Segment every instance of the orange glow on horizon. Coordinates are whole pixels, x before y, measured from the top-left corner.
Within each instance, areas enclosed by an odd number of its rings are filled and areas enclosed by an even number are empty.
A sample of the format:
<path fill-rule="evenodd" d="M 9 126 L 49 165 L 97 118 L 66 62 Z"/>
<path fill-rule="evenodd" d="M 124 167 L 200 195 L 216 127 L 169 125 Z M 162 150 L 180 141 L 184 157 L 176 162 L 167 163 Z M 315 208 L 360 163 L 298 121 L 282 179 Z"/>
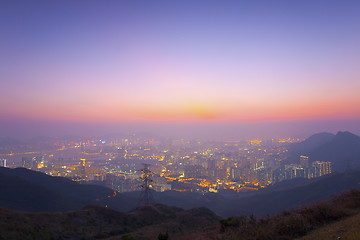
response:
<path fill-rule="evenodd" d="M 170 103 L 167 105 L 142 104 L 117 106 L 116 104 L 108 105 L 97 104 L 92 107 L 91 103 L 85 108 L 76 104 L 71 106 L 61 105 L 57 107 L 48 105 L 46 106 L 33 105 L 28 107 L 15 106 L 4 108 L 4 112 L 10 117 L 21 118 L 60 121 L 112 123 L 123 122 L 229 122 L 260 122 L 290 120 L 333 118 L 351 119 L 360 117 L 360 100 L 347 99 L 349 100 L 320 102 L 303 101 L 278 103 L 256 102 L 241 103 L 237 102 L 229 103 L 225 102 L 211 103 L 188 102 L 180 104 Z"/>

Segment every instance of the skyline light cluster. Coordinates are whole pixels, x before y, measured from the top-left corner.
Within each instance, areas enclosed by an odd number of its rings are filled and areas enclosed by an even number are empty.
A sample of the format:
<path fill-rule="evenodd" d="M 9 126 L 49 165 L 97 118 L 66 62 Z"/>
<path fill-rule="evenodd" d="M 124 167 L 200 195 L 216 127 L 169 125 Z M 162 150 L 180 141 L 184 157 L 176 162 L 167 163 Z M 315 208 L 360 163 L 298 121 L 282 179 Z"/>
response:
<path fill-rule="evenodd" d="M 360 3 L 356 1 L 307 1 L 303 2 L 275 1 L 230 1 L 224 2 L 212 1 L 88 1 L 2 1 L 0 5 L 0 21 L 2 32 L 0 40 L 0 74 L 2 89 L 0 96 L 0 120 L 4 129 L 17 129 L 14 122 L 51 123 L 102 124 L 195 123 L 232 124 L 267 123 L 289 121 L 339 121 L 336 130 L 346 127 L 346 121 L 360 121 L 360 43 Z"/>

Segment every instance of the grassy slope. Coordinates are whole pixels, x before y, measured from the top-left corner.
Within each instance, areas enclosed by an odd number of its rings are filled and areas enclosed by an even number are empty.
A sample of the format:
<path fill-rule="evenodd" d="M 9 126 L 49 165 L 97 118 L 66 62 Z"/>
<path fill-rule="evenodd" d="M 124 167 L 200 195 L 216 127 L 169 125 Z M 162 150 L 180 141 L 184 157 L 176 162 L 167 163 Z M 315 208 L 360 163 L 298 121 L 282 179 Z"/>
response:
<path fill-rule="evenodd" d="M 316 230 L 312 232 L 306 236 L 299 239 L 300 240 L 308 240 L 331 239 L 339 239 L 339 237 L 343 240 L 356 240 L 360 239 L 360 214 L 358 214 L 345 219 L 328 225 Z"/>
<path fill-rule="evenodd" d="M 224 239 L 241 240 L 241 239 L 252 240 L 264 239 L 269 240 L 288 240 L 306 236 L 311 237 L 314 233 L 314 237 L 308 239 L 338 239 L 326 234 L 326 230 L 333 229 L 335 234 L 337 228 L 331 226 L 338 226 L 339 231 L 345 231 L 350 237 L 359 227 L 360 223 L 359 219 L 360 209 L 360 191 L 353 190 L 325 202 L 318 203 L 292 211 L 286 211 L 278 215 L 271 217 L 257 219 L 253 217 L 242 216 L 238 217 L 233 217 L 221 220 L 220 233 L 212 232 L 215 237 L 207 239 Z M 355 237 L 343 238 L 347 235 L 343 235 L 341 239 L 360 239 Z M 316 235 L 318 231 L 324 235 L 318 236 Z M 203 238 L 198 237 L 198 239 L 206 239 L 204 235 Z M 201 236 L 202 232 L 197 235 Z"/>

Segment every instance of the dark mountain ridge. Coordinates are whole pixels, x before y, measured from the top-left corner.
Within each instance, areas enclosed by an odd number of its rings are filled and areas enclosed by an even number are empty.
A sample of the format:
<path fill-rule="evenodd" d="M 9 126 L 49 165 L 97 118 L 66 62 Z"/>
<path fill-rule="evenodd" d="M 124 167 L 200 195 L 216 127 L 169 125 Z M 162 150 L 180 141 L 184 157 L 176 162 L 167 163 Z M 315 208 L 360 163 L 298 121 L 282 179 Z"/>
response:
<path fill-rule="evenodd" d="M 290 154 L 286 161 L 285 160 L 283 164 L 298 163 L 301 155 L 305 155 L 309 157 L 309 162 L 311 163 L 316 161 L 325 162 L 332 162 L 332 172 L 342 172 L 350 170 L 360 170 L 360 137 L 356 135 L 346 131 L 344 132 L 339 132 L 335 135 L 328 133 L 321 133 L 313 135 L 301 143 L 297 143 L 290 146 L 289 151 Z"/>
<path fill-rule="evenodd" d="M 309 152 L 322 145 L 329 142 L 334 139 L 335 135 L 331 133 L 323 132 L 322 133 L 318 133 L 311 136 L 302 142 L 293 144 L 291 145 L 289 150 L 290 152 L 301 153 L 305 153 Z"/>
<path fill-rule="evenodd" d="M 323 133 L 319 133 L 312 135 L 303 141 L 299 143 L 296 143 L 290 144 L 289 149 L 289 155 L 285 163 L 298 163 L 299 161 L 299 156 L 302 155 L 306 155 L 313 150 L 322 145 L 331 141 L 335 136 L 334 134 L 325 132 L 321 132 Z"/>
<path fill-rule="evenodd" d="M 254 214 L 258 216 L 271 215 L 276 214 L 282 211 L 318 201 L 324 200 L 345 191 L 352 189 L 360 189 L 360 171 L 354 171 L 352 172 L 340 173 L 324 176 L 320 178 L 307 181 L 300 181 L 294 180 L 280 183 L 262 191 L 255 192 L 250 196 L 241 194 L 229 197 L 225 195 L 213 193 L 205 194 L 190 192 L 178 192 L 174 191 L 158 192 L 152 192 L 156 202 L 170 206 L 174 206 L 186 209 L 205 207 L 216 213 L 218 216 L 225 217 L 236 215 L 245 215 Z M 139 197 L 139 192 L 119 193 L 114 196 L 113 190 L 103 187 L 76 183 L 64 178 L 48 176 L 42 173 L 32 171 L 25 169 L 16 169 L 0 168 L 0 207 L 17 210 L 30 211 L 66 211 L 80 209 L 89 204 L 95 204 L 126 212 L 136 207 Z"/>
<path fill-rule="evenodd" d="M 248 215 L 253 214 L 256 216 L 262 216 L 278 214 L 282 211 L 299 207 L 316 202 L 328 199 L 343 192 L 353 189 L 360 189 L 360 171 L 351 171 L 353 172 L 337 173 L 323 176 L 316 179 L 307 180 L 295 179 L 283 182 L 279 184 L 259 192 L 254 192 L 252 196 L 243 196 L 239 193 L 238 197 L 227 197 L 221 194 L 212 193 L 208 194 L 204 194 L 188 192 L 177 192 L 173 191 L 159 192 L 152 192 L 156 201 L 167 205 L 180 207 L 186 209 L 201 207 L 205 207 L 211 210 L 221 217 L 228 217 L 236 215 Z M 123 193 L 127 196 L 136 199 L 139 194 L 138 192 Z"/>
<path fill-rule="evenodd" d="M 32 171 L 27 169 L 21 168 L 12 169 L 8 168 L 0 167 L 0 190 L 2 193 L 0 196 L 0 207 L 3 207 L 16 210 L 31 211 L 66 211 L 79 209 L 90 204 L 97 204 L 103 206 L 107 205 L 112 206 L 122 206 L 126 211 L 137 206 L 133 204 L 132 199 L 128 199 L 119 193 L 114 196 L 114 191 L 108 188 L 94 185 L 80 184 L 65 178 L 59 177 L 53 177 L 40 172 Z"/>
<path fill-rule="evenodd" d="M 338 132 L 335 137 L 331 141 L 320 146 L 308 153 L 310 161 L 328 161 L 332 162 L 332 166 L 334 171 L 343 171 L 347 170 L 360 169 L 360 137 L 349 132 Z"/>
<path fill-rule="evenodd" d="M 5 146 L 11 146 L 21 144 L 23 144 L 23 142 L 17 140 L 9 137 L 0 137 L 0 146 L 4 147 Z"/>

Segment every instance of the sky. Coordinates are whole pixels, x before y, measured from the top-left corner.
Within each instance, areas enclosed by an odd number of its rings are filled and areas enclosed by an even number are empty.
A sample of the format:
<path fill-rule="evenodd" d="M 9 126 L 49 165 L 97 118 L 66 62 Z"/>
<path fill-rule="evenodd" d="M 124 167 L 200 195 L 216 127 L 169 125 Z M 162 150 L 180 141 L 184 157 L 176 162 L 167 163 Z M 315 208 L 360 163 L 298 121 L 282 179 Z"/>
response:
<path fill-rule="evenodd" d="M 113 132 L 147 131 L 160 134 L 192 137 L 221 138 L 266 137 L 292 135 L 302 136 L 321 131 L 336 132 L 340 130 L 349 130 L 360 135 L 360 1 L 309 1 L 204 1 L 159 1 L 92 1 L 32 1 L 2 0 L 0 4 L 0 81 L 1 85 L 0 104 L 0 136 L 13 136 L 87 134 L 105 134 Z"/>

